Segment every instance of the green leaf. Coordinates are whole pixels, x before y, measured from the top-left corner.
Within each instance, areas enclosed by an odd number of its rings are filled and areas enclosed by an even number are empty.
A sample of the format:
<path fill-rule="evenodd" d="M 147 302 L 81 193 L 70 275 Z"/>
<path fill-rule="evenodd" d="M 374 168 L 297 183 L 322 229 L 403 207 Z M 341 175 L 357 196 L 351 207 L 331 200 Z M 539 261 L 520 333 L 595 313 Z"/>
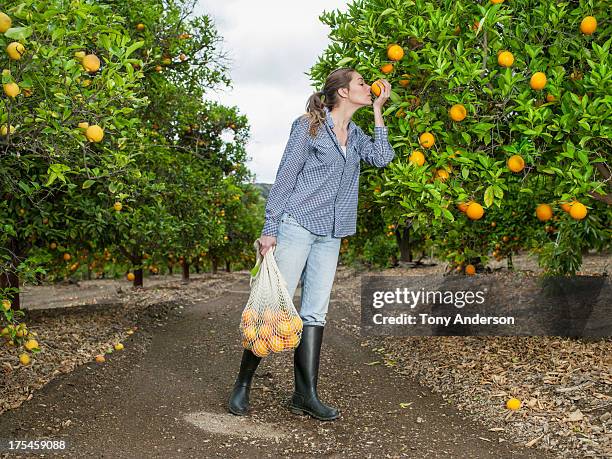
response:
<path fill-rule="evenodd" d="M 348 56 L 350 57 L 346 57 L 337 62 L 337 67 L 345 66 L 347 64 L 353 61 L 354 59 L 355 58 Z"/>
<path fill-rule="evenodd" d="M 140 48 L 144 45 L 144 41 L 138 41 L 133 44 L 127 48 L 124 54 L 124 58 L 128 58 L 134 51 Z M 353 58 L 348 58 L 351 59 Z M 342 65 L 344 64 L 339 64 Z"/>
<path fill-rule="evenodd" d="M 82 189 L 86 189 L 91 187 L 95 182 L 94 180 L 87 180 L 83 183 L 82 188 Z"/>
<path fill-rule="evenodd" d="M 488 187 L 487 187 L 485 191 L 484 197 L 484 201 L 487 207 L 491 206 L 493 202 L 494 194 L 494 189 L 492 185 Z"/>
<path fill-rule="evenodd" d="M 57 176 L 53 171 L 49 176 L 47 183 L 46 182 L 45 186 L 49 186 L 54 183 L 54 182 L 57 178 Z"/>
<path fill-rule="evenodd" d="M 578 150 L 576 153 L 577 156 L 580 161 L 581 162 L 586 165 L 589 163 L 588 156 L 583 150 Z"/>
<path fill-rule="evenodd" d="M 14 27 L 7 30 L 4 34 L 6 37 L 15 40 L 24 40 L 31 35 L 33 31 L 31 27 Z"/>
<path fill-rule="evenodd" d="M 453 221 L 454 221 L 454 217 L 452 213 L 447 209 L 445 208 L 441 208 L 443 214 L 448 220 Z"/>
<path fill-rule="evenodd" d="M 383 18 L 383 17 L 388 15 L 396 11 L 395 10 L 394 8 L 388 8 L 382 12 L 379 17 L 379 18 Z"/>

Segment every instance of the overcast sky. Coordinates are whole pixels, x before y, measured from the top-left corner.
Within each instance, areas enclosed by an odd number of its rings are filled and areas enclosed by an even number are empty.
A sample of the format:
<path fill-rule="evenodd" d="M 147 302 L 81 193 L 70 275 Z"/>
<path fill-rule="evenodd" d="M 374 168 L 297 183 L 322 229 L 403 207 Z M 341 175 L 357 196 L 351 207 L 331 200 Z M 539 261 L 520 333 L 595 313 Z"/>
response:
<path fill-rule="evenodd" d="M 238 106 L 240 114 L 247 115 L 251 129 L 251 137 L 247 147 L 248 162 L 247 167 L 254 173 L 256 182 L 273 183 L 280 160 L 287 142 L 292 121 L 304 112 L 307 99 L 315 90 L 306 74 L 328 45 L 329 27 L 321 23 L 318 18 L 323 12 L 338 9 L 346 12 L 348 1 L 332 0 L 269 0 L 262 2 L 250 0 L 226 0 L 222 1 L 200 0 L 194 13 L 198 15 L 207 14 L 212 18 L 219 34 L 223 39 L 222 49 L 226 52 L 230 61 L 230 72 L 233 88 L 211 94 L 207 98 L 229 106 Z"/>

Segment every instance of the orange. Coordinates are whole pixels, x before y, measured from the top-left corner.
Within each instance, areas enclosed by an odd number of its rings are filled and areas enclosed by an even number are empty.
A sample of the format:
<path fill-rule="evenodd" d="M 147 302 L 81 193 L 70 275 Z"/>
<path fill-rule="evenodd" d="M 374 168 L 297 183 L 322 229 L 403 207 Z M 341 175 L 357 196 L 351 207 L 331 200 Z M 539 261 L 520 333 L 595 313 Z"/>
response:
<path fill-rule="evenodd" d="M 371 90 L 374 95 L 378 97 L 380 95 L 383 88 L 383 86 L 380 80 L 376 80 L 371 86 Z"/>
<path fill-rule="evenodd" d="M 472 264 L 468 264 L 465 268 L 465 273 L 468 275 L 473 275 L 476 273 L 476 269 L 475 268 Z"/>
<path fill-rule="evenodd" d="M 99 142 L 103 139 L 104 135 L 104 131 L 103 130 L 100 126 L 96 125 L 91 125 L 86 129 L 85 134 L 85 135 L 90 142 Z"/>
<path fill-rule="evenodd" d="M 245 309 L 242 313 L 241 319 L 243 323 L 249 324 L 254 323 L 257 316 L 256 312 L 253 308 L 249 307 L 250 308 Z"/>
<path fill-rule="evenodd" d="M 393 44 L 387 47 L 387 56 L 390 60 L 397 61 L 401 60 L 404 56 L 404 52 L 402 47 L 396 44 Z"/>
<path fill-rule="evenodd" d="M 297 333 L 301 332 L 303 327 L 303 322 L 300 316 L 295 316 L 290 319 L 291 325 L 291 329 L 296 333 Z"/>
<path fill-rule="evenodd" d="M 442 181 L 446 181 L 449 177 L 449 173 L 444 169 L 438 169 L 435 174 L 436 178 L 441 180 Z"/>
<path fill-rule="evenodd" d="M 514 57 L 512 53 L 508 51 L 503 51 L 499 53 L 498 58 L 498 64 L 503 67 L 510 67 L 513 65 L 514 61 Z"/>
<path fill-rule="evenodd" d="M 127 274 L 127 280 L 130 281 L 134 281 L 135 277 L 134 273 L 131 273 L 131 272 Z"/>
<path fill-rule="evenodd" d="M 63 258 L 65 261 L 69 261 L 71 259 L 71 255 L 68 253 L 64 253 Z"/>
<path fill-rule="evenodd" d="M 277 326 L 277 333 L 282 336 L 289 336 L 292 332 L 291 322 L 287 320 L 282 320 Z"/>
<path fill-rule="evenodd" d="M 546 85 L 547 80 L 546 75 L 542 72 L 537 72 L 532 75 L 532 76 L 530 80 L 530 85 L 532 89 L 537 90 L 543 90 Z"/>
<path fill-rule="evenodd" d="M 11 29 L 12 22 L 11 18 L 9 16 L 2 12 L 0 12 L 0 33 L 4 34 L 10 27 Z"/>
<path fill-rule="evenodd" d="M 292 333 L 292 334 L 285 338 L 283 339 L 285 348 L 289 349 L 293 348 L 297 346 L 299 342 L 299 338 L 297 334 L 296 333 Z"/>
<path fill-rule="evenodd" d="M 139 23 L 136 25 L 136 29 L 139 31 L 141 31 L 145 29 L 145 25 L 143 23 Z"/>
<path fill-rule="evenodd" d="M 18 42 L 12 42 L 7 46 L 6 50 L 8 54 L 10 59 L 15 60 L 19 60 L 25 52 L 25 48 L 24 45 Z"/>
<path fill-rule="evenodd" d="M 511 410 L 517 410 L 521 407 L 521 403 L 519 399 L 515 398 L 510 398 L 506 403 L 506 407 Z"/>
<path fill-rule="evenodd" d="M 577 201 L 574 201 L 571 206 L 569 213 L 572 218 L 576 220 L 581 220 L 585 218 L 588 212 L 588 211 L 585 205 Z"/>
<path fill-rule="evenodd" d="M 466 214 L 470 220 L 477 220 L 481 218 L 484 214 L 484 210 L 480 204 L 473 202 L 469 204 L 466 210 Z"/>
<path fill-rule="evenodd" d="M 537 218 L 541 221 L 548 221 L 551 217 L 552 219 L 553 212 L 551 206 L 547 204 L 539 204 L 536 208 L 536 214 Z"/>
<path fill-rule="evenodd" d="M 399 79 L 399 84 L 403 87 L 404 87 L 408 86 L 410 82 L 409 79 L 412 76 L 408 74 L 403 74 L 402 77 L 403 77 L 400 81 Z"/>
<path fill-rule="evenodd" d="M 105 358 L 104 355 L 100 354 L 98 355 L 96 355 L 95 360 L 97 363 L 101 363 L 105 362 Z"/>
<path fill-rule="evenodd" d="M 432 147 L 435 143 L 435 139 L 433 135 L 428 132 L 424 132 L 426 133 L 421 134 L 419 138 L 420 145 L 424 147 L 424 148 L 428 148 Z"/>
<path fill-rule="evenodd" d="M 268 308 L 267 307 L 264 311 L 263 316 L 263 322 L 270 325 L 276 322 L 277 318 L 275 313 L 272 309 Z"/>
<path fill-rule="evenodd" d="M 122 208 L 122 203 L 118 201 L 114 203 L 113 207 L 115 211 L 120 211 Z"/>
<path fill-rule="evenodd" d="M 267 323 L 264 323 L 264 324 L 260 326 L 258 336 L 261 338 L 270 338 L 274 334 L 273 332 L 272 325 Z"/>
<path fill-rule="evenodd" d="M 28 365 L 30 362 L 30 356 L 26 353 L 22 353 L 19 358 L 21 364 L 24 365 Z"/>
<path fill-rule="evenodd" d="M 276 335 L 274 335 L 269 339 L 268 344 L 269 349 L 273 352 L 279 352 L 283 350 L 284 348 L 284 343 L 282 338 Z"/>
<path fill-rule="evenodd" d="M 493 4 L 500 4 L 504 2 L 504 0 L 491 0 L 489 1 Z"/>
<path fill-rule="evenodd" d="M 513 172 L 519 172 L 523 170 L 525 165 L 524 159 L 519 155 L 512 155 L 507 161 L 507 167 Z"/>
<path fill-rule="evenodd" d="M 466 114 L 467 114 L 465 106 L 461 104 L 455 104 L 450 108 L 449 113 L 450 116 L 453 121 L 459 122 L 466 118 Z"/>
<path fill-rule="evenodd" d="M 594 33 L 597 27 L 597 21 L 595 17 L 591 16 L 586 16 L 582 21 L 580 25 L 580 30 L 583 34 L 588 35 L 590 35 Z"/>
<path fill-rule="evenodd" d="M 380 69 L 383 73 L 387 74 L 393 71 L 394 66 L 393 65 L 393 64 L 388 63 L 383 65 L 382 65 Z"/>
<path fill-rule="evenodd" d="M 556 101 L 556 99 L 554 95 L 552 94 L 547 94 L 546 98 L 547 102 L 552 102 Z"/>
<path fill-rule="evenodd" d="M 463 202 L 458 204 L 458 209 L 462 212 L 466 212 L 466 211 L 468 207 L 470 203 L 471 205 L 471 201 L 469 202 Z"/>
<path fill-rule="evenodd" d="M 89 73 L 93 73 L 97 71 L 100 67 L 101 63 L 99 58 L 94 54 L 89 54 L 85 56 L 84 56 L 81 62 L 82 65 L 85 70 Z"/>
<path fill-rule="evenodd" d="M 253 325 L 249 325 L 243 329 L 243 333 L 245 338 L 250 341 L 254 340 L 255 339 L 257 335 L 257 331 L 255 327 Z"/>
<path fill-rule="evenodd" d="M 571 208 L 572 203 L 568 203 L 570 202 L 566 203 L 562 203 L 561 206 L 562 210 L 563 210 L 568 213 L 570 213 L 569 212 Z"/>
<path fill-rule="evenodd" d="M 3 88 L 6 95 L 13 98 L 14 98 L 21 93 L 20 88 L 18 84 L 13 82 L 9 83 L 3 84 Z"/>
<path fill-rule="evenodd" d="M 414 150 L 410 156 L 409 158 L 409 162 L 413 163 L 419 166 L 421 166 L 425 163 L 425 159 L 424 155 L 421 151 L 415 150 Z"/>
<path fill-rule="evenodd" d="M 253 344 L 252 349 L 252 351 L 256 356 L 260 357 L 264 357 L 268 355 L 269 354 L 269 350 L 267 346 L 265 341 L 262 339 L 257 339 Z"/>

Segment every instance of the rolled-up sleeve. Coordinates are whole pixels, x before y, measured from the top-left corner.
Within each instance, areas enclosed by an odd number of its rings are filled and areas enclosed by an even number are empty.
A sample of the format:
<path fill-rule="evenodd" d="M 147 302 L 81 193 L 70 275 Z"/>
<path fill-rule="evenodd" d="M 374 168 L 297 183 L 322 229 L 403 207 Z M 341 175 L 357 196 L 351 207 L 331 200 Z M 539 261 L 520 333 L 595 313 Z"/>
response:
<path fill-rule="evenodd" d="M 385 126 L 375 126 L 374 129 L 374 139 L 373 139 L 359 128 L 356 130 L 359 132 L 360 140 L 358 150 L 359 155 L 361 159 L 369 164 L 379 168 L 384 167 L 393 160 L 395 153 L 388 140 L 388 128 Z"/>
<path fill-rule="evenodd" d="M 290 133 L 289 139 L 279 165 L 274 183 L 270 190 L 265 209 L 265 223 L 262 231 L 262 235 L 276 236 L 280 221 L 280 217 L 287 201 L 296 184 L 297 178 L 304 166 L 308 152 L 308 133 L 309 123 L 307 117 L 300 117 L 293 122 Z"/>

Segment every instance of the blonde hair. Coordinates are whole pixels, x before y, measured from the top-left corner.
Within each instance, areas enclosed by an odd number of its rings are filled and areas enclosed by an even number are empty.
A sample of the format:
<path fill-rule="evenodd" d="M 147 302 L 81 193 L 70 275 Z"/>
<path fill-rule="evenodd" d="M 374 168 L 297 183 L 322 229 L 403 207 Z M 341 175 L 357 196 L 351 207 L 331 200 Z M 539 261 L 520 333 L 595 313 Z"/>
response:
<path fill-rule="evenodd" d="M 327 77 L 323 89 L 312 94 L 308 99 L 306 106 L 306 115 L 310 121 L 309 133 L 314 138 L 319 128 L 324 122 L 326 118 L 324 107 L 326 107 L 330 110 L 337 105 L 339 98 L 337 90 L 341 88 L 349 88 L 350 82 L 355 71 L 353 68 L 343 67 L 332 71 Z"/>

